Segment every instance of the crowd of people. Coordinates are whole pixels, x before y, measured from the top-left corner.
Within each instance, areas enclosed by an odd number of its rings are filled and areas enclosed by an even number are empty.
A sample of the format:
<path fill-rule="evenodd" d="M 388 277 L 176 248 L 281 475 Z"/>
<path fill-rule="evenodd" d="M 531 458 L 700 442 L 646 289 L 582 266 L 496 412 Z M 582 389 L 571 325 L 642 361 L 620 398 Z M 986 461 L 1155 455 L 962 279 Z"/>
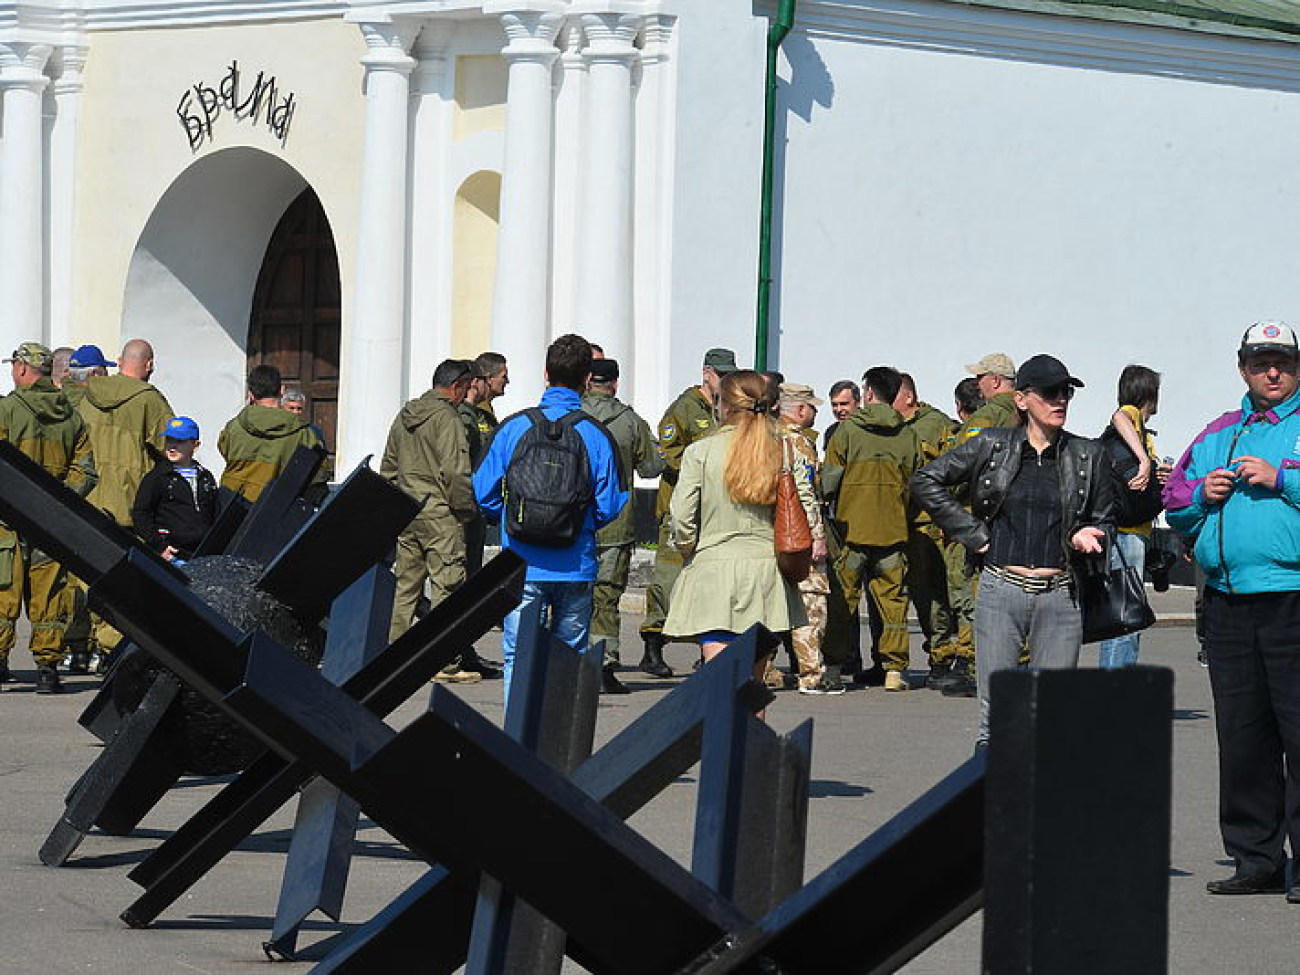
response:
<path fill-rule="evenodd" d="M 501 525 L 501 543 L 528 564 L 521 604 L 504 620 L 501 668 L 469 652 L 437 677 L 454 683 L 502 676 L 507 706 L 525 618 L 584 653 L 593 637 L 604 643 L 603 692 L 622 695 L 619 601 L 626 588 L 635 536 L 630 503 L 632 477 L 657 478 L 657 545 L 641 631 L 640 672 L 662 679 L 674 676 L 662 653 L 669 640 L 695 643 L 702 666 L 757 623 L 774 635 L 755 663 L 755 679 L 815 695 L 842 695 L 850 683 L 901 692 L 912 689 L 908 606 L 914 606 L 929 664 L 925 684 L 950 696 L 980 698 L 976 751 L 989 744 L 989 675 L 1004 668 L 1075 668 L 1084 641 L 1079 579 L 1086 562 L 1113 568 L 1146 564 L 1153 517 L 1165 508 L 1170 526 L 1189 540 L 1205 580 L 1201 633 L 1214 696 L 1220 753 L 1220 823 L 1235 873 L 1207 886 L 1213 894 L 1300 893 L 1285 851 L 1300 852 L 1300 801 L 1288 783 L 1300 773 L 1300 688 L 1290 622 L 1300 610 L 1300 347 L 1289 325 L 1261 321 L 1244 334 L 1236 358 L 1246 390 L 1241 407 L 1212 421 L 1175 464 L 1159 460 L 1148 424 L 1159 408 L 1160 375 L 1134 364 L 1119 375 L 1115 413 L 1099 440 L 1067 431 L 1070 402 L 1083 382 L 1050 354 L 1016 363 L 1002 352 L 983 356 L 953 389 L 954 418 L 921 399 L 911 376 L 882 364 L 827 391 L 834 422 L 820 439 L 812 428 L 823 401 L 810 386 L 739 367 L 730 349 L 708 349 L 699 379 L 674 399 L 655 429 L 618 398 L 619 365 L 580 335 L 561 335 L 546 349 L 546 390 L 537 405 L 499 422 L 492 404 L 509 383 L 508 363 L 497 353 L 440 362 L 427 392 L 405 404 L 392 423 L 380 472 L 424 505 L 396 543 L 393 638 L 481 567 L 488 522 Z M 153 350 L 135 339 L 113 364 L 94 346 L 54 351 L 26 342 L 10 357 L 15 391 L 0 401 L 0 434 L 170 560 L 186 560 L 212 517 L 218 485 L 194 458 L 201 432 L 151 385 Z M 0 658 L 6 664 L 20 610 L 29 613 L 39 692 L 57 692 L 59 663 L 84 670 L 93 651 L 116 643 L 103 620 L 87 629 L 79 586 L 63 569 L 7 530 L 0 531 Z M 257 365 L 248 377 L 248 404 L 220 433 L 224 487 L 254 500 L 300 446 L 325 449 L 298 393 L 284 390 L 274 367 Z M 775 548 L 779 480 L 789 477 L 808 527 L 811 568 L 787 579 Z M 1139 634 L 1129 633 L 1100 644 L 1099 665 L 1118 669 L 1138 662 Z M 776 666 L 782 645 L 790 658 L 788 675 Z"/>

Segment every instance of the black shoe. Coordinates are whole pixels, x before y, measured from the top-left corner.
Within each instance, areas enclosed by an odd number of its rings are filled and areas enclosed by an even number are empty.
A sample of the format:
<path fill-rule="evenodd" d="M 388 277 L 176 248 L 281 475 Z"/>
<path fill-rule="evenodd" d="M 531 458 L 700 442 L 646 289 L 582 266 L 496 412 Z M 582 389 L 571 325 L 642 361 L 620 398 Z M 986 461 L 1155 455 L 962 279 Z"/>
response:
<path fill-rule="evenodd" d="M 472 650 L 462 656 L 461 667 L 462 671 L 477 673 L 485 680 L 501 679 L 502 675 L 501 667 L 490 661 L 485 660 Z"/>
<path fill-rule="evenodd" d="M 658 678 L 670 678 L 674 676 L 673 672 L 665 662 L 662 653 L 665 640 L 662 634 L 646 633 L 643 637 L 645 650 L 637 669 L 645 673 Z"/>
<path fill-rule="evenodd" d="M 68 658 L 67 669 L 68 673 L 77 674 L 90 674 L 91 654 L 87 651 L 73 651 Z"/>
<path fill-rule="evenodd" d="M 1287 891 L 1289 901 L 1291 896 L 1285 885 L 1285 871 L 1283 867 L 1272 874 L 1255 874 L 1243 873 L 1240 869 L 1230 877 L 1208 882 L 1205 887 L 1210 894 L 1221 895 L 1277 894 Z"/>
<path fill-rule="evenodd" d="M 884 686 L 886 677 L 884 669 L 877 664 L 869 669 L 862 670 L 855 674 L 851 682 L 858 686 L 879 687 Z"/>
<path fill-rule="evenodd" d="M 987 739 L 982 740 L 977 740 L 974 745 L 973 751 L 973 755 L 978 755 L 987 752 L 989 743 Z"/>
<path fill-rule="evenodd" d="M 974 672 L 973 662 L 968 658 L 961 657 L 955 659 L 948 677 L 941 689 L 944 696 L 967 698 L 977 697 L 977 684 Z"/>
<path fill-rule="evenodd" d="M 1293 904 L 1300 904 L 1300 882 L 1298 882 L 1287 891 L 1286 898 L 1287 902 Z"/>
<path fill-rule="evenodd" d="M 0 667 L 0 684 L 5 683 L 13 683 L 15 679 L 7 664 Z"/>
<path fill-rule="evenodd" d="M 602 668 L 602 679 L 601 694 L 624 695 L 631 693 L 631 689 L 621 682 L 616 675 L 613 665 Z"/>
<path fill-rule="evenodd" d="M 944 685 L 949 682 L 952 671 L 952 664 L 949 660 L 931 665 L 925 684 L 927 688 L 935 690 L 942 690 Z"/>
<path fill-rule="evenodd" d="M 53 667 L 43 667 L 38 668 L 36 687 L 36 694 L 52 694 L 61 693 L 63 689 L 57 670 Z"/>

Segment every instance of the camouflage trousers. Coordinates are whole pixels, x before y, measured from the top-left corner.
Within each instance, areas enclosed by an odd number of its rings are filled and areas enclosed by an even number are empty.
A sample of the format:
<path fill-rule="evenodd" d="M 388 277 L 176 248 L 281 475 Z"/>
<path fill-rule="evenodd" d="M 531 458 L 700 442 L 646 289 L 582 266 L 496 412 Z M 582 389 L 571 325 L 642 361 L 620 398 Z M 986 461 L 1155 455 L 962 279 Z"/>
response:
<path fill-rule="evenodd" d="M 975 592 L 978 575 L 969 573 L 967 549 L 959 543 L 949 541 L 943 546 L 943 559 L 946 571 L 949 604 L 955 628 L 954 640 L 951 645 L 951 658 L 962 657 L 973 661 L 975 654 L 974 627 Z"/>
<path fill-rule="evenodd" d="M 658 541 L 652 577 L 646 593 L 646 613 L 640 629 L 641 634 L 658 634 L 662 632 L 663 624 L 668 612 L 672 589 L 683 566 L 682 556 L 672 544 L 669 528 L 669 517 L 666 513 L 659 521 Z"/>
<path fill-rule="evenodd" d="M 24 609 L 31 625 L 30 652 L 38 667 L 56 667 L 63 659 L 63 636 L 66 625 L 66 600 L 64 596 L 68 574 L 61 565 L 20 542 L 12 532 L 0 533 L 0 663 L 7 665 L 10 653 L 16 642 L 16 623 Z"/>
<path fill-rule="evenodd" d="M 940 530 L 932 524 L 914 526 L 908 537 L 906 587 L 911 603 L 915 608 L 924 639 L 923 647 L 932 666 L 949 660 L 955 655 L 956 626 L 950 605 L 947 574 Z"/>
<path fill-rule="evenodd" d="M 832 590 L 829 601 L 827 628 L 823 646 L 823 655 L 828 665 L 843 667 L 848 658 L 852 609 L 858 605 L 864 587 L 883 624 L 883 628 L 876 650 L 886 670 L 905 671 L 910 663 L 909 636 L 907 626 L 907 598 L 905 582 L 907 567 L 905 544 L 885 547 L 846 544 L 841 550 L 833 569 L 838 576 L 838 588 Z"/>
<path fill-rule="evenodd" d="M 825 668 L 822 653 L 822 643 L 826 631 L 830 585 L 827 573 L 815 566 L 805 581 L 799 585 L 799 593 L 808 621 L 806 625 L 792 630 L 783 641 L 792 659 L 792 665 L 797 671 L 797 682 L 799 687 L 816 687 L 824 680 Z M 775 656 L 768 659 L 764 680 L 769 686 L 781 687 L 784 681 L 775 666 Z"/>
<path fill-rule="evenodd" d="M 604 640 L 604 654 L 602 665 L 607 667 L 620 664 L 620 619 L 619 602 L 627 587 L 633 546 L 630 544 L 598 548 L 598 572 L 593 595 L 593 611 L 590 633 L 591 645 Z"/>
<path fill-rule="evenodd" d="M 394 567 L 396 586 L 389 637 L 390 644 L 414 623 L 417 606 L 428 581 L 430 602 L 436 606 L 466 580 L 465 536 L 461 525 L 451 516 L 440 518 L 419 517 L 400 534 L 397 544 L 397 555 Z"/>
<path fill-rule="evenodd" d="M 93 634 L 92 619 L 87 606 L 87 586 L 78 578 L 69 573 L 63 595 L 63 615 L 67 622 L 63 636 L 63 649 L 66 654 L 91 651 Z"/>

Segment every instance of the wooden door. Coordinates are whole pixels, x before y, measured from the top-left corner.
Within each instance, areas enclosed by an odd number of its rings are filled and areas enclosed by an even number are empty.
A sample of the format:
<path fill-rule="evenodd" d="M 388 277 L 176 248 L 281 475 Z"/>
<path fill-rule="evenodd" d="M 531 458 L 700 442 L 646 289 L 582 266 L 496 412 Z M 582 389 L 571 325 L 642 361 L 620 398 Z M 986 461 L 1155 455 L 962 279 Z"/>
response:
<path fill-rule="evenodd" d="M 248 366 L 271 364 L 280 370 L 285 389 L 300 389 L 306 396 L 308 417 L 323 433 L 332 458 L 336 444 L 340 349 L 341 293 L 337 254 L 328 221 L 316 193 L 308 188 L 288 207 L 270 239 L 256 286 L 248 337 Z"/>

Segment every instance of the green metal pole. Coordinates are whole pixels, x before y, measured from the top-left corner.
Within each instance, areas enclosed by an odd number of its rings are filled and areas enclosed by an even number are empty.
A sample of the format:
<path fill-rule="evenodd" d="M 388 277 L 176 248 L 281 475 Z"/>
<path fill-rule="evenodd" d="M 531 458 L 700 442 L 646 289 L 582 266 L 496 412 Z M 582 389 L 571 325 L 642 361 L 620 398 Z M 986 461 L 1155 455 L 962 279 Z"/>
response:
<path fill-rule="evenodd" d="M 759 262 L 755 356 L 755 369 L 762 372 L 768 368 L 769 329 L 772 276 L 772 246 L 773 202 L 775 187 L 775 132 L 778 85 L 777 66 L 779 48 L 793 26 L 797 0 L 779 0 L 777 14 L 769 28 L 767 39 L 767 52 L 764 137 L 760 216 Z"/>

